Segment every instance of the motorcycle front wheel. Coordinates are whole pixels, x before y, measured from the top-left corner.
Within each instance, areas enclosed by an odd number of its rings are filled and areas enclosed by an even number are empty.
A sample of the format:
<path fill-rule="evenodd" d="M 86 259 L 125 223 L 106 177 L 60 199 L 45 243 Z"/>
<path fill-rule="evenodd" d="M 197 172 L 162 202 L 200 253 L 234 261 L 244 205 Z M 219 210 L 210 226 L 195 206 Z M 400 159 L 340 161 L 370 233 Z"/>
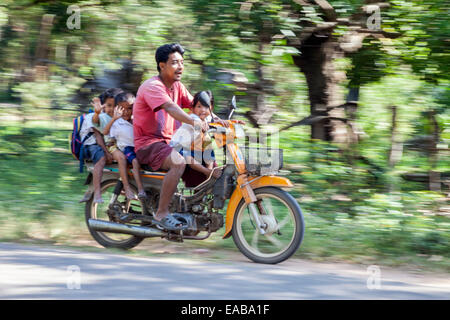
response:
<path fill-rule="evenodd" d="M 287 259 L 293 255 L 299 247 L 303 239 L 304 229 L 304 220 L 300 207 L 297 202 L 290 194 L 285 191 L 275 187 L 265 187 L 254 190 L 256 196 L 258 200 L 257 205 L 259 216 L 265 226 L 263 235 L 258 228 L 248 204 L 242 199 L 238 206 L 234 217 L 232 233 L 233 239 L 239 250 L 247 257 L 251 260 L 258 263 L 273 264 L 279 263 Z"/>
<path fill-rule="evenodd" d="M 86 203 L 85 214 L 86 222 L 90 233 L 95 240 L 101 245 L 107 248 L 114 248 L 126 250 L 133 248 L 143 241 L 144 238 L 132 235 L 120 234 L 96 231 L 90 228 L 88 222 L 89 219 L 95 219 L 108 221 L 112 221 L 112 220 L 107 213 L 110 199 L 113 195 L 114 190 L 118 180 L 113 179 L 105 181 L 101 184 L 101 191 L 104 202 L 105 203 L 99 204 L 93 202 L 93 197 Z M 133 208 L 136 210 L 140 211 L 141 206 L 139 200 L 128 200 L 125 196 L 123 189 L 121 193 L 117 198 L 117 202 L 129 208 Z M 136 188 L 130 183 L 130 187 L 135 194 L 137 194 Z"/>

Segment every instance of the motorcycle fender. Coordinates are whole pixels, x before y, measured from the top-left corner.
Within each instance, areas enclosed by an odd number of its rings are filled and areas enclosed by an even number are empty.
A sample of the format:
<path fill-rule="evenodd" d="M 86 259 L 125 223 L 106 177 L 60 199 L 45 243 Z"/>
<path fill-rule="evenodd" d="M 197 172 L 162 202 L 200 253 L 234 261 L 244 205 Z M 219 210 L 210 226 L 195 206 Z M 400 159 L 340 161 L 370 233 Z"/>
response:
<path fill-rule="evenodd" d="M 289 179 L 281 177 L 275 176 L 264 176 L 262 177 L 249 177 L 250 185 L 254 190 L 260 188 L 269 186 L 285 188 L 290 188 L 294 186 Z M 234 216 L 238 206 L 243 196 L 239 186 L 237 186 L 230 198 L 227 209 L 225 223 L 225 232 L 222 239 L 225 239 L 231 236 L 231 231 L 233 226 Z"/>

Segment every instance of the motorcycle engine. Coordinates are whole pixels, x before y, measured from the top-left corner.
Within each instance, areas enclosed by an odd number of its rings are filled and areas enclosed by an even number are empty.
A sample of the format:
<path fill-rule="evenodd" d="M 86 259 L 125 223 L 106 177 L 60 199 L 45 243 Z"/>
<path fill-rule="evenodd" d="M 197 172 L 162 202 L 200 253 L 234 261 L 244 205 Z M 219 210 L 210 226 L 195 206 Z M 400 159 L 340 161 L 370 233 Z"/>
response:
<path fill-rule="evenodd" d="M 222 214 L 213 212 L 210 212 L 209 214 L 196 216 L 197 225 L 199 229 L 199 230 L 206 231 L 211 230 L 209 231 L 214 232 L 220 229 L 224 224 L 224 219 Z"/>
<path fill-rule="evenodd" d="M 187 208 L 185 200 L 183 196 L 184 195 L 178 194 L 180 193 L 175 193 L 172 198 L 172 199 L 169 210 L 171 212 L 186 212 L 187 210 Z"/>
<path fill-rule="evenodd" d="M 218 230 L 223 227 L 224 223 L 224 218 L 222 214 L 213 212 L 213 213 L 210 214 L 211 225 L 210 226 L 212 232 L 214 232 Z"/>
<path fill-rule="evenodd" d="M 175 213 L 173 214 L 178 220 L 182 221 L 188 225 L 187 230 L 183 233 L 186 235 L 195 235 L 202 231 L 209 231 L 214 232 L 220 229 L 224 224 L 224 218 L 222 214 L 213 212 L 209 213 L 200 215 L 196 215 L 188 213 Z"/>
<path fill-rule="evenodd" d="M 120 217 L 124 214 L 124 208 L 123 204 L 116 202 L 116 203 L 109 205 L 109 206 L 106 212 L 109 217 L 111 221 L 115 222 L 119 222 L 120 221 Z"/>

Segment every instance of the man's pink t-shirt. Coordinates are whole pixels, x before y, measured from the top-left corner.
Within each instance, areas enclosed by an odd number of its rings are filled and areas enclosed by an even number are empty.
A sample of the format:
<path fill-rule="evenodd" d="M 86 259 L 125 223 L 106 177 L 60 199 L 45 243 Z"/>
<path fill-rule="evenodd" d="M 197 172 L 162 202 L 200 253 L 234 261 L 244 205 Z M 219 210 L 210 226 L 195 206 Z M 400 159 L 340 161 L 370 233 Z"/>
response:
<path fill-rule="evenodd" d="M 164 110 L 159 107 L 165 103 L 171 101 L 182 108 L 190 108 L 193 100 L 192 96 L 180 81 L 175 81 L 171 89 L 166 87 L 157 75 L 147 80 L 139 87 L 133 109 L 133 124 L 135 151 L 152 144 L 156 142 L 164 142 L 169 143 L 175 131 L 181 124 Z"/>

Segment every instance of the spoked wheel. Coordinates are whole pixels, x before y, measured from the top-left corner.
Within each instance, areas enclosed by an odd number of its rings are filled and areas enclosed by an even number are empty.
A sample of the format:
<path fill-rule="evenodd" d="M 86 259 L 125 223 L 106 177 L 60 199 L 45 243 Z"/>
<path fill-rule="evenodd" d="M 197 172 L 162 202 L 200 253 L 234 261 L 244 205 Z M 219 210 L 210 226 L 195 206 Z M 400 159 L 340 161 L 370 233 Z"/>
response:
<path fill-rule="evenodd" d="M 250 208 L 242 198 L 237 208 L 234 218 L 232 233 L 235 244 L 244 255 L 253 261 L 258 263 L 275 264 L 284 261 L 294 254 L 302 242 L 304 230 L 304 222 L 301 210 L 295 199 L 287 192 L 278 188 L 272 187 L 264 187 L 254 191 L 258 201 L 256 206 L 259 218 L 261 219 L 264 226 L 264 234 L 261 234 Z"/>
<path fill-rule="evenodd" d="M 105 203 L 99 204 L 93 202 L 93 197 L 86 204 L 85 215 L 88 226 L 90 232 L 93 237 L 98 243 L 107 248 L 130 249 L 138 245 L 144 238 L 137 236 L 122 234 L 102 232 L 93 230 L 89 227 L 88 220 L 91 219 L 95 219 L 109 221 L 113 221 L 107 212 L 108 212 L 109 203 L 118 180 L 117 179 L 104 181 L 101 185 L 101 191 L 104 202 Z M 141 205 L 139 200 L 128 200 L 125 195 L 123 189 L 117 200 L 126 210 L 141 211 Z M 135 187 L 130 184 L 132 190 L 137 196 L 137 191 Z"/>

